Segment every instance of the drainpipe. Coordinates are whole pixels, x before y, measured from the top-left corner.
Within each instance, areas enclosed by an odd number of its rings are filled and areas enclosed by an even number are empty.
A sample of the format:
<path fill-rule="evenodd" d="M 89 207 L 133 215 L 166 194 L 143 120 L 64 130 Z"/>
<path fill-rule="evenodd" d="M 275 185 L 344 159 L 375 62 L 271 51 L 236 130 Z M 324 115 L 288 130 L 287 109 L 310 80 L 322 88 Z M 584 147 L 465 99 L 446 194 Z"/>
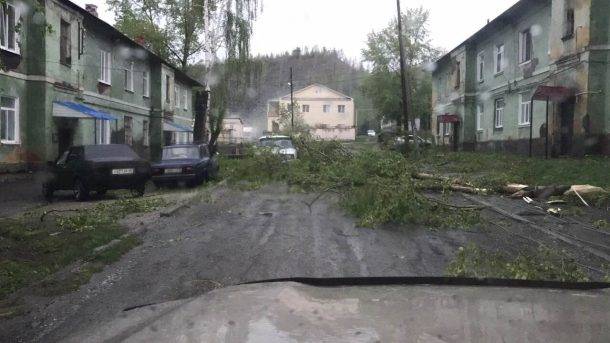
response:
<path fill-rule="evenodd" d="M 545 128 L 546 126 L 545 145 L 545 159 L 548 159 L 548 149 L 549 129 L 549 97 L 547 97 L 546 104 L 546 121 Z M 532 112 L 532 116 L 533 118 L 533 114 Z"/>
<path fill-rule="evenodd" d="M 530 103 L 530 108 L 531 114 L 530 123 L 529 142 L 529 156 L 531 159 L 532 155 L 533 133 L 533 116 L 534 110 L 533 112 L 534 101 L 534 97 L 532 96 Z"/>

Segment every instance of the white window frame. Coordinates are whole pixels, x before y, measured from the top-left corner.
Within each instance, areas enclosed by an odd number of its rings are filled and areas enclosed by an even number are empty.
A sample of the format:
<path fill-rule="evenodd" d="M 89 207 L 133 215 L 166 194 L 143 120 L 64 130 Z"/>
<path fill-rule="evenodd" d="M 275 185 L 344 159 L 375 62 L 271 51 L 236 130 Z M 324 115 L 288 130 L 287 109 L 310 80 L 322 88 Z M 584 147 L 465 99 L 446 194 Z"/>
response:
<path fill-rule="evenodd" d="M 125 86 L 125 90 L 130 92 L 134 92 L 134 62 L 133 61 L 129 62 L 128 61 L 128 66 L 125 70 L 125 81 L 124 79 Z"/>
<path fill-rule="evenodd" d="M 17 26 L 20 19 L 18 8 L 12 3 L 7 2 L 2 6 L 0 6 L 0 31 L 1 29 L 5 40 L 4 45 L 0 40 L 0 48 L 20 55 L 19 38 L 19 33 L 15 29 Z M 12 24 L 12 28 L 8 25 L 5 24 L 8 22 L 8 14 L 4 10 L 4 6 L 9 7 L 13 8 L 14 18 Z M 8 43 L 9 43 L 8 37 L 11 29 L 13 30 L 13 48 L 10 48 Z"/>
<path fill-rule="evenodd" d="M 520 64 L 525 64 L 531 62 L 533 51 L 533 38 L 531 32 L 531 28 L 526 29 L 519 32 L 519 54 L 518 56 Z M 529 34 L 531 44 L 530 49 L 530 57 L 525 56 L 527 52 L 527 40 L 526 38 Z"/>
<path fill-rule="evenodd" d="M 477 103 L 477 112 L 476 123 L 477 131 L 483 131 L 482 122 L 483 124 L 484 110 L 484 105 L 483 103 L 479 103 L 478 105 Z"/>
<path fill-rule="evenodd" d="M 144 97 L 148 98 L 150 95 L 150 84 L 149 75 L 148 71 L 144 71 L 142 72 L 143 76 L 143 85 L 142 83 L 143 89 L 143 97 Z"/>
<path fill-rule="evenodd" d="M 323 113 L 330 113 L 331 109 L 331 105 L 323 105 Z"/>
<path fill-rule="evenodd" d="M 98 80 L 100 82 L 111 86 L 111 75 L 112 61 L 112 57 L 111 52 L 100 50 L 100 76 Z"/>
<path fill-rule="evenodd" d="M 150 146 L 150 122 L 147 120 L 143 120 L 143 145 L 146 147 Z"/>
<path fill-rule="evenodd" d="M 503 128 L 503 120 L 504 112 L 506 104 L 504 98 L 498 98 L 494 100 L 494 128 L 499 129 Z M 502 103 L 502 107 L 497 106 L 500 102 Z"/>
<path fill-rule="evenodd" d="M 183 88 L 182 91 L 183 91 L 182 98 L 182 102 L 183 108 L 184 110 L 188 110 L 188 90 L 187 88 Z"/>
<path fill-rule="evenodd" d="M 442 130 L 443 136 L 450 136 L 451 132 L 451 124 L 449 123 L 441 123 L 442 125 Z"/>
<path fill-rule="evenodd" d="M 484 69 L 485 65 L 484 60 L 484 52 L 480 52 L 477 57 L 477 79 L 479 83 L 485 82 L 484 81 Z"/>
<path fill-rule="evenodd" d="M 310 105 L 306 104 L 304 104 L 300 107 L 302 108 L 301 112 L 304 113 L 309 113 L 310 109 Z"/>
<path fill-rule="evenodd" d="M 95 136 L 95 144 L 100 145 L 110 144 L 111 133 L 110 122 L 109 120 L 102 120 L 96 119 L 95 122 L 96 127 L 95 130 L 96 135 Z"/>
<path fill-rule="evenodd" d="M 531 124 L 531 102 L 526 95 L 527 94 L 521 94 L 520 97 L 520 101 L 518 121 L 518 125 L 521 126 L 530 126 Z"/>
<path fill-rule="evenodd" d="M 180 98 L 179 94 L 180 90 L 180 86 L 176 83 L 174 83 L 174 107 L 175 109 L 179 109 L 180 107 Z"/>
<path fill-rule="evenodd" d="M 345 113 L 346 109 L 346 105 L 338 105 L 337 108 L 338 109 L 338 113 Z"/>
<path fill-rule="evenodd" d="M 499 74 L 503 72 L 504 70 L 505 45 L 503 44 L 499 44 L 495 46 L 494 61 L 494 74 Z"/>
<path fill-rule="evenodd" d="M 6 96 L 2 96 L 2 98 L 10 98 L 14 100 L 14 107 L 5 107 L 0 105 L 0 129 L 1 127 L 1 122 L 5 120 L 3 112 L 8 111 L 12 111 L 13 113 L 14 119 L 13 140 L 4 139 L 0 139 L 0 143 L 8 145 L 16 145 L 20 144 L 20 127 L 19 102 L 19 98 L 15 97 Z"/>

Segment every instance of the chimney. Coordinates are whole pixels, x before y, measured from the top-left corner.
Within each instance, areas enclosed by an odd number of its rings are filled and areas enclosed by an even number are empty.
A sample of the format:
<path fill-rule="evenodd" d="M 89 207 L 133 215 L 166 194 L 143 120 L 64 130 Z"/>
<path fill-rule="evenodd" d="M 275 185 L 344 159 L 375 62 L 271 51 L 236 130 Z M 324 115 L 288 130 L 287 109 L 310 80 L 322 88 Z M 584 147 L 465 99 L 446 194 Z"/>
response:
<path fill-rule="evenodd" d="M 86 4 L 84 9 L 92 15 L 96 17 L 98 17 L 97 6 L 98 5 L 92 4 Z"/>

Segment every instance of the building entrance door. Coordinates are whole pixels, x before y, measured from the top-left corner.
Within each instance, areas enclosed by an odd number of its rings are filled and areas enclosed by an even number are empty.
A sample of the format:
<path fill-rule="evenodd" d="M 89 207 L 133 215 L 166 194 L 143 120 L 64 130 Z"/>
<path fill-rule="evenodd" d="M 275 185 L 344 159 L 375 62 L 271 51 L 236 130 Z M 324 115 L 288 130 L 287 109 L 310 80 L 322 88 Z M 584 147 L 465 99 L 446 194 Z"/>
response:
<path fill-rule="evenodd" d="M 571 153 L 572 149 L 573 140 L 574 116 L 574 112 L 575 100 L 573 97 L 560 104 L 560 120 L 559 135 L 560 155 L 567 155 Z"/>

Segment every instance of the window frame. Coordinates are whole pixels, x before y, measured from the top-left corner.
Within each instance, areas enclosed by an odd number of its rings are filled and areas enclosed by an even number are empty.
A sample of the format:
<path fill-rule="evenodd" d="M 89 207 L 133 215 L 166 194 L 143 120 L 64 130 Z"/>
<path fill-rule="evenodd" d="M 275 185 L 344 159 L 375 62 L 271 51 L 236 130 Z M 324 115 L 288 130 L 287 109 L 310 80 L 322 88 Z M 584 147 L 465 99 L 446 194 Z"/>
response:
<path fill-rule="evenodd" d="M 150 81 L 149 72 L 146 70 L 142 72 L 142 89 L 143 97 L 148 98 L 150 97 Z"/>
<path fill-rule="evenodd" d="M 460 90 L 461 82 L 461 63 L 460 61 L 456 61 L 455 65 L 456 69 L 454 84 L 454 89 L 458 90 L 459 88 Z"/>
<path fill-rule="evenodd" d="M 166 74 L 165 77 L 165 103 L 167 104 L 171 104 L 171 89 L 170 85 L 171 81 L 171 76 L 168 74 Z"/>
<path fill-rule="evenodd" d="M 182 87 L 183 92 L 182 97 L 182 105 L 183 110 L 188 110 L 188 88 L 184 87 L 183 89 Z"/>
<path fill-rule="evenodd" d="M 301 105 L 301 112 L 304 113 L 309 113 L 310 109 L 310 105 L 308 104 L 305 104 Z"/>
<path fill-rule="evenodd" d="M 484 51 L 482 51 L 478 53 L 477 58 L 477 80 L 480 84 L 484 82 L 484 69 L 485 65 L 484 56 L 485 55 Z"/>
<path fill-rule="evenodd" d="M 441 123 L 442 127 L 442 134 L 445 138 L 446 137 L 451 135 L 451 123 Z"/>
<path fill-rule="evenodd" d="M 504 67 L 505 51 L 505 47 L 504 43 L 499 44 L 495 45 L 494 54 L 494 75 L 498 75 L 504 72 Z M 499 57 L 500 61 L 497 61 Z"/>
<path fill-rule="evenodd" d="M 531 124 L 532 113 L 531 108 L 531 100 L 527 98 L 525 94 L 520 94 L 519 112 L 518 119 L 518 125 L 521 126 L 525 126 L 529 127 Z M 524 104 L 526 108 L 527 109 L 525 114 L 524 112 Z M 527 116 L 527 120 L 523 120 L 525 116 Z"/>
<path fill-rule="evenodd" d="M 337 105 L 337 109 L 338 113 L 346 113 L 346 105 Z"/>
<path fill-rule="evenodd" d="M 112 53 L 108 51 L 104 50 L 100 50 L 100 77 L 98 78 L 98 82 L 105 84 L 110 86 L 112 81 L 111 73 L 112 63 Z"/>
<path fill-rule="evenodd" d="M 95 137 L 95 145 L 105 145 L 110 144 L 111 136 L 111 129 L 109 120 L 105 120 L 95 119 L 95 128 L 96 132 Z"/>
<path fill-rule="evenodd" d="M 575 9 L 572 7 L 567 7 L 565 10 L 563 29 L 563 33 L 562 40 L 568 40 L 574 37 L 575 25 Z"/>
<path fill-rule="evenodd" d="M 132 93 L 134 93 L 134 62 L 129 60 L 128 64 L 128 68 L 124 68 L 124 87 L 125 91 Z M 129 76 L 129 84 L 128 81 L 128 74 Z"/>
<path fill-rule="evenodd" d="M 478 132 L 482 132 L 483 130 L 483 126 L 482 126 L 484 114 L 484 103 L 478 103 L 477 106 L 476 126 Z"/>
<path fill-rule="evenodd" d="M 520 65 L 529 63 L 532 59 L 533 55 L 533 40 L 531 32 L 531 27 L 526 29 L 519 32 L 519 51 L 518 57 Z M 529 53 L 529 56 L 525 56 Z M 529 45 L 528 44 L 529 41 Z M 529 46 L 529 50 L 528 49 Z"/>
<path fill-rule="evenodd" d="M 19 33 L 15 29 L 17 26 L 20 19 L 18 8 L 11 2 L 7 2 L 0 6 L 0 30 L 2 30 L 2 34 L 4 37 L 4 43 L 2 43 L 0 38 L 0 49 L 8 51 L 16 54 L 20 54 L 19 39 Z M 10 25 L 6 25 L 8 22 L 8 13 L 5 12 L 5 8 L 12 7 L 14 17 L 12 22 L 13 48 L 9 48 L 9 38 L 11 30 Z"/>
<path fill-rule="evenodd" d="M 174 83 L 174 109 L 180 109 L 181 106 L 180 101 L 181 103 L 180 90 L 181 87 L 176 83 Z"/>
<path fill-rule="evenodd" d="M 331 109 L 331 105 L 324 104 L 322 105 L 323 107 L 323 113 L 330 113 Z"/>
<path fill-rule="evenodd" d="M 70 67 L 72 63 L 72 59 L 71 24 L 70 22 L 62 18 L 60 21 L 60 31 L 59 35 L 60 41 L 60 64 Z M 64 46 L 62 43 L 65 43 L 65 48 Z M 65 29 L 63 28 L 68 27 Z"/>
<path fill-rule="evenodd" d="M 494 129 L 503 129 L 503 125 L 504 113 L 506 105 L 505 99 L 503 98 L 498 98 L 494 100 Z M 498 106 L 501 101 L 502 105 L 502 107 Z"/>
<path fill-rule="evenodd" d="M 2 112 L 7 111 L 13 111 L 13 140 L 5 139 L 1 139 L 3 132 L 0 132 L 0 143 L 7 145 L 21 145 L 20 134 L 20 123 L 19 98 L 10 96 L 0 96 L 0 130 L 2 121 L 4 121 L 4 117 Z M 5 107 L 1 105 L 1 98 L 8 98 L 13 99 L 14 103 L 14 107 L 10 108 L 11 107 Z"/>

